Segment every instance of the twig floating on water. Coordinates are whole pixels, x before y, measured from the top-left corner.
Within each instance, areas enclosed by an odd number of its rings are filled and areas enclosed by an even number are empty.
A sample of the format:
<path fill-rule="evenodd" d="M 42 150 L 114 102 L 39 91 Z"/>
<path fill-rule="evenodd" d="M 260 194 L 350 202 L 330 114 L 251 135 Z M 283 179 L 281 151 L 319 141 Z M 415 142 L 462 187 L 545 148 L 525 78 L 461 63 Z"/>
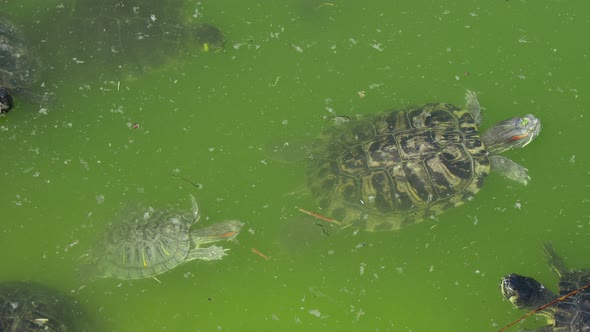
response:
<path fill-rule="evenodd" d="M 194 183 L 194 182 L 186 178 L 176 174 L 169 174 L 172 176 L 176 178 L 179 178 L 189 183 L 193 186 L 199 189 L 202 189 L 202 184 L 198 183 Z"/>
<path fill-rule="evenodd" d="M 339 225 L 341 224 L 340 222 L 322 215 L 306 210 L 302 208 L 298 208 L 299 211 L 309 215 L 316 218 L 327 222 L 332 223 Z"/>
<path fill-rule="evenodd" d="M 270 257 L 262 253 L 258 250 L 255 248 L 251 248 L 251 251 L 261 257 L 265 259 L 266 260 L 270 260 Z"/>

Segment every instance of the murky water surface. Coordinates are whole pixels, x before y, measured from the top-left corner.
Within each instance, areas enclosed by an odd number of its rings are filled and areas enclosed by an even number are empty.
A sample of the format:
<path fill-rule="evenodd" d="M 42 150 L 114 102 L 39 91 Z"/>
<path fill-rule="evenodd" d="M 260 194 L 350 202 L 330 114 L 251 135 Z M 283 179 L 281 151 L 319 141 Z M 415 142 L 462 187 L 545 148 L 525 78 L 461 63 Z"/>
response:
<path fill-rule="evenodd" d="M 35 280 L 74 295 L 108 331 L 360 330 L 365 331 L 494 331 L 521 315 L 502 299 L 498 285 L 501 276 L 513 272 L 534 276 L 555 289 L 557 278 L 542 259 L 542 244 L 550 240 L 572 268 L 590 267 L 586 254 L 590 248 L 590 157 L 587 134 L 590 127 L 588 74 L 590 47 L 581 35 L 590 29 L 590 21 L 582 14 L 590 9 L 586 1 L 420 1 L 326 2 L 310 0 L 182 2 L 180 14 L 164 4 L 144 25 L 158 24 L 179 34 L 148 36 L 154 43 L 120 43 L 87 27 L 93 11 L 75 16 L 66 9 L 83 5 L 83 1 L 22 1 L 0 0 L 0 12 L 22 28 L 44 65 L 41 80 L 34 90 L 51 93 L 54 99 L 41 105 L 18 99 L 16 109 L 0 119 L 0 211 L 1 280 Z M 423 102 L 442 101 L 463 105 L 465 89 L 477 91 L 485 111 L 483 129 L 503 119 L 532 112 L 543 121 L 543 133 L 526 148 L 504 154 L 528 168 L 532 181 L 524 187 L 492 173 L 474 200 L 440 215 L 437 221 L 427 221 L 395 232 L 373 233 L 315 225 L 315 221 L 297 211 L 300 206 L 314 211 L 315 203 L 305 189 L 304 146 L 326 126 L 325 116 L 366 114 Z M 189 194 L 199 199 L 203 226 L 226 219 L 239 219 L 247 224 L 225 259 L 215 262 L 190 262 L 153 280 L 80 282 L 76 271 L 81 259 L 108 224 L 117 220 L 127 206 L 140 203 L 157 208 L 190 208 Z M 216 25 L 225 35 L 224 51 L 202 52 L 184 36 L 183 23 Z M 287 142 L 295 148 L 272 152 L 272 147 Z M 539 326 L 542 322 L 529 318 L 523 326 Z M 137 10 L 154 8 L 144 2 Z M 253 253 L 252 247 L 271 259 Z M 131 22 L 133 29 L 143 23 Z"/>

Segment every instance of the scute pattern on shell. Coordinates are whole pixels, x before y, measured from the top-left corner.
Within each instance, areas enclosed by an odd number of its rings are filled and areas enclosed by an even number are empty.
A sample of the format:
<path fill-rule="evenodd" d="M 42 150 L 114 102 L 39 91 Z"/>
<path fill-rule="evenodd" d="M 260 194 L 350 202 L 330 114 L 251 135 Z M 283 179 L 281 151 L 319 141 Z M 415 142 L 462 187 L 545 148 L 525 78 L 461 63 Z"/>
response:
<path fill-rule="evenodd" d="M 471 113 L 450 104 L 432 103 L 400 110 L 390 111 L 329 127 L 314 145 L 308 170 L 309 187 L 319 203 L 322 213 L 327 212 L 329 216 L 345 224 L 351 223 L 370 231 L 393 230 L 405 224 L 416 222 L 437 214 L 453 206 L 457 206 L 470 199 L 480 188 L 490 169 L 488 153 L 480 138 L 477 125 Z"/>
<path fill-rule="evenodd" d="M 586 290 L 565 299 L 556 304 L 557 310 L 554 315 L 555 323 L 554 331 L 585 331 L 590 330 L 590 291 Z M 590 271 L 586 270 L 569 272 L 561 278 L 559 282 L 559 296 L 562 297 L 586 285 L 590 284 Z"/>
<path fill-rule="evenodd" d="M 191 215 L 173 211 L 166 210 L 162 211 L 155 211 L 150 215 L 127 222 L 114 225 L 106 232 L 106 237 L 98 244 L 105 252 L 96 263 L 99 270 L 107 276 L 123 279 L 136 279 L 154 276 L 167 271 L 183 263 L 191 248 L 190 228 L 194 221 Z"/>

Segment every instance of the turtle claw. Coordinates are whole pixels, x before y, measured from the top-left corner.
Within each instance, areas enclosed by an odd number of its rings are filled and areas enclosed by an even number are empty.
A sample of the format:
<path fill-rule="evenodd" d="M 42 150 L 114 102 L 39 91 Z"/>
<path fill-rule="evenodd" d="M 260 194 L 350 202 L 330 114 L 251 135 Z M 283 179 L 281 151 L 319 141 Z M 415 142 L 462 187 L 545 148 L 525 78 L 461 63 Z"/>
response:
<path fill-rule="evenodd" d="M 206 251 L 206 257 L 203 257 L 204 260 L 219 260 L 223 258 L 228 253 L 225 253 L 231 249 L 226 249 L 222 247 L 213 245 L 213 246 L 208 247 Z"/>
<path fill-rule="evenodd" d="M 499 173 L 505 177 L 509 179 L 520 183 L 526 186 L 531 179 L 528 173 L 528 169 L 503 156 L 491 156 L 490 158 L 492 170 Z"/>

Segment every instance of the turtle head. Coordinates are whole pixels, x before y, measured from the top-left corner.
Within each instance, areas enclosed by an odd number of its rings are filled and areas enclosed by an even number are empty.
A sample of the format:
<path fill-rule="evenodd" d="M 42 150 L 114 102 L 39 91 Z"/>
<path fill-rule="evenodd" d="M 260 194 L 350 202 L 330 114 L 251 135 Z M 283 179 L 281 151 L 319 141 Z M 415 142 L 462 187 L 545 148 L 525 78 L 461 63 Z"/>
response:
<path fill-rule="evenodd" d="M 9 92 L 6 88 L 2 87 L 0 87 L 0 113 L 6 113 L 10 111 L 14 105 L 13 100 Z"/>
<path fill-rule="evenodd" d="M 510 274 L 503 277 L 500 284 L 502 295 L 508 300 L 517 308 L 520 309 L 532 310 L 537 308 L 554 300 L 557 296 L 538 281 L 532 278 L 514 274 Z"/>
<path fill-rule="evenodd" d="M 224 36 L 222 31 L 218 28 L 210 24 L 200 24 L 196 29 L 195 34 L 196 40 L 202 52 L 209 52 L 216 53 L 221 51 L 224 47 Z"/>
<path fill-rule="evenodd" d="M 502 121 L 486 131 L 482 137 L 484 143 L 491 154 L 497 154 L 513 148 L 521 148 L 527 145 L 538 136 L 541 130 L 541 123 L 539 119 L 530 114 L 523 117 L 517 117 Z"/>

